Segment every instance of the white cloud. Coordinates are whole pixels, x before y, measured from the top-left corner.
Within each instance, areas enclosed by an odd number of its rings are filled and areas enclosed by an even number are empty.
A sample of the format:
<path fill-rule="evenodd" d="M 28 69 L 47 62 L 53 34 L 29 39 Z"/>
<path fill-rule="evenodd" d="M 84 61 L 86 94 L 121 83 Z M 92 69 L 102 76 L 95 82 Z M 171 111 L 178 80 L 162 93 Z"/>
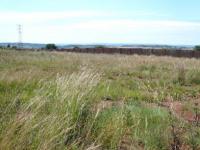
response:
<path fill-rule="evenodd" d="M 0 42 L 9 41 L 17 41 L 17 34 L 16 23 L 22 23 L 24 28 L 23 35 L 23 42 L 42 42 L 49 43 L 47 42 L 64 43 L 93 43 L 104 42 L 110 43 L 114 42 L 119 43 L 146 43 L 179 44 L 192 44 L 200 42 L 198 39 L 200 39 L 200 22 L 175 21 L 169 20 L 145 20 L 123 19 L 115 19 L 117 14 L 110 13 L 106 12 L 102 13 L 94 11 L 67 11 L 63 12 L 40 12 L 34 13 L 4 12 L 0 12 Z M 135 12 L 135 14 L 142 15 L 149 15 L 144 12 Z M 77 18 L 76 22 L 72 21 L 75 18 Z M 105 19 L 108 15 L 110 18 Z M 150 15 L 154 15 L 153 11 Z"/>
<path fill-rule="evenodd" d="M 162 30 L 166 28 L 175 29 L 177 29 L 182 28 L 180 29 L 187 28 L 189 29 L 194 28 L 199 28 L 200 26 L 200 22 L 195 22 L 177 21 L 154 21 L 148 20 L 150 21 L 132 20 L 92 20 L 90 21 L 72 25 L 70 26 L 74 28 L 87 29 L 98 29 L 102 30 L 107 29 L 105 30 L 115 29 L 119 29 L 123 27 L 125 29 L 133 30 L 140 29 L 144 28 L 145 30 L 150 29 Z"/>
<path fill-rule="evenodd" d="M 130 17 L 134 18 L 141 17 L 159 17 L 157 16 L 162 17 L 167 15 L 165 14 L 160 14 L 156 12 L 152 11 L 137 10 L 131 11 L 126 11 L 112 12 L 92 11 L 84 10 L 81 10 L 77 11 L 58 11 L 52 12 L 54 11 L 44 12 L 17 12 L 11 11 L 7 12 L 3 11 L 0 11 L 0 23 L 3 24 L 14 23 L 14 24 L 18 23 L 25 24 L 40 23 L 48 21 L 52 21 L 68 19 L 77 18 L 92 18 L 105 17 L 103 18 L 110 17 Z"/>
<path fill-rule="evenodd" d="M 25 24 L 31 23 L 39 23 L 51 20 L 58 20 L 63 19 L 78 18 L 91 17 L 106 16 L 107 14 L 94 11 L 61 11 L 59 12 L 27 12 L 29 13 L 23 12 L 0 12 L 0 23 L 16 23 L 27 23 Z"/>
<path fill-rule="evenodd" d="M 175 43 L 185 44 L 194 43 L 200 38 L 198 33 L 200 33 L 200 23 L 196 22 L 190 22 L 168 21 L 145 21 L 123 20 L 91 20 L 91 21 L 75 23 L 71 24 L 55 25 L 44 25 L 39 27 L 31 26 L 26 31 L 26 35 L 24 40 L 32 41 L 30 40 L 32 39 L 37 42 L 41 41 L 45 42 L 49 41 L 51 42 L 66 43 L 84 43 L 105 42 L 116 42 L 121 43 L 125 42 L 136 43 L 162 43 L 177 44 Z"/>

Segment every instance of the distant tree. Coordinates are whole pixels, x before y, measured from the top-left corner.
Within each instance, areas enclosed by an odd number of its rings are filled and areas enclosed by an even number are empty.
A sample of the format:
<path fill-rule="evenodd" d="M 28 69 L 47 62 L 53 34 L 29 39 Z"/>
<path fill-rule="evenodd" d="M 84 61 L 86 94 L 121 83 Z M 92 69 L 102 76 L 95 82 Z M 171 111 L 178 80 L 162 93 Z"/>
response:
<path fill-rule="evenodd" d="M 195 46 L 194 50 L 199 51 L 200 51 L 200 45 L 196 45 L 198 46 Z"/>
<path fill-rule="evenodd" d="M 45 48 L 48 50 L 52 50 L 57 49 L 57 46 L 54 44 L 47 44 Z"/>
<path fill-rule="evenodd" d="M 8 43 L 7 48 L 11 48 L 11 45 L 9 44 Z"/>
<path fill-rule="evenodd" d="M 80 49 L 80 47 L 78 46 L 74 46 L 73 49 Z"/>
<path fill-rule="evenodd" d="M 98 48 L 101 49 L 106 47 L 103 45 L 96 45 L 95 48 Z"/>

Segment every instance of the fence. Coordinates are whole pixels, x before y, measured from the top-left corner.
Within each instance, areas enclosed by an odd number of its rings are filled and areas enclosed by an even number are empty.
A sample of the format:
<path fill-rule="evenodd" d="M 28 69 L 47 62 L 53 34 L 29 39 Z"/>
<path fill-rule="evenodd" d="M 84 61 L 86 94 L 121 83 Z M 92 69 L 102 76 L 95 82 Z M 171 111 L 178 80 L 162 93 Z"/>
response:
<path fill-rule="evenodd" d="M 200 58 L 200 51 L 188 50 L 178 50 L 160 49 L 152 49 L 134 48 L 86 48 L 82 49 L 80 48 L 76 48 L 74 49 L 60 49 L 59 51 L 71 52 L 84 53 L 93 53 L 100 54 L 98 53 L 113 54 L 124 54 L 131 55 L 135 54 L 140 55 L 147 55 L 164 56 L 180 57 L 195 58 Z"/>

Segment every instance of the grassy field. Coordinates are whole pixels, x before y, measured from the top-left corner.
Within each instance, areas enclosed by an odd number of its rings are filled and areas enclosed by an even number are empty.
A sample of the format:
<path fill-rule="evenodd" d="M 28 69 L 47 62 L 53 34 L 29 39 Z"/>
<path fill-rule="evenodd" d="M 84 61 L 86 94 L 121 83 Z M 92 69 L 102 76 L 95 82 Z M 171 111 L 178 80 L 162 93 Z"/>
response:
<path fill-rule="evenodd" d="M 200 60 L 194 59 L 147 56 L 139 56 L 88 54 L 82 54 L 55 52 L 37 52 L 0 50 L 0 150 L 27 150 L 31 149 L 48 150 L 60 149 L 73 150 L 102 150 L 106 149 L 111 150 L 139 150 L 147 149 L 148 150 L 187 149 L 200 150 L 200 124 L 199 120 L 200 107 L 199 103 L 200 99 Z"/>

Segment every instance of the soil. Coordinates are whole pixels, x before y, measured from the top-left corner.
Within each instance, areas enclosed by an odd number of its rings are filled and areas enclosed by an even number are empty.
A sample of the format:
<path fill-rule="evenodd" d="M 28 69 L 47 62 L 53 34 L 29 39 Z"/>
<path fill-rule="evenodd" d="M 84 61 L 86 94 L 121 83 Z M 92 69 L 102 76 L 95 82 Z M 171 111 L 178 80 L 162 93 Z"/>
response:
<path fill-rule="evenodd" d="M 148 107 L 155 108 L 162 107 L 166 108 L 171 111 L 174 116 L 182 120 L 192 123 L 196 122 L 196 123 L 200 124 L 200 99 L 196 99 L 198 100 L 184 101 L 177 101 L 167 100 L 159 104 L 153 103 L 145 103 L 144 105 Z M 123 107 L 125 103 L 124 102 L 123 100 L 112 100 L 112 99 L 108 97 L 109 98 L 105 98 L 101 101 L 94 106 L 96 107 L 93 107 L 93 111 L 100 111 L 100 112 L 106 109 L 109 109 L 113 107 Z M 193 109 L 187 109 L 187 108 L 189 106 Z M 195 113 L 195 109 L 196 107 L 196 111 Z"/>
<path fill-rule="evenodd" d="M 177 117 L 191 123 L 198 122 L 200 121 L 200 112 L 197 111 L 197 112 L 194 111 L 194 108 L 198 109 L 196 110 L 200 109 L 200 99 L 196 100 L 194 100 L 187 102 L 171 101 L 166 101 L 161 103 L 160 106 L 167 108 Z M 189 109 L 186 109 L 186 108 L 189 104 L 193 109 L 193 110 Z"/>

